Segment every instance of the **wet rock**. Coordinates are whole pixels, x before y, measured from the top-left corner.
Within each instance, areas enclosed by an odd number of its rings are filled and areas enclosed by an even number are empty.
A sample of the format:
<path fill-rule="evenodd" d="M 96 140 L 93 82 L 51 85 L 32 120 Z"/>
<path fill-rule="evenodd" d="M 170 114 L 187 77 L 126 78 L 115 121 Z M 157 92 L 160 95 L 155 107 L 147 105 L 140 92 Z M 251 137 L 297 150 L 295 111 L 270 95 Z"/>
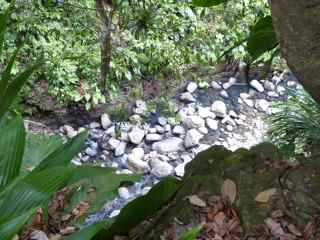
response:
<path fill-rule="evenodd" d="M 165 177 L 172 174 L 173 170 L 173 168 L 169 163 L 162 161 L 158 159 L 153 159 L 151 160 L 150 160 L 149 164 L 151 168 L 151 173 L 160 178 Z"/>
<path fill-rule="evenodd" d="M 264 92 L 264 88 L 262 84 L 257 80 L 253 80 L 250 82 L 250 86 L 256 90 L 261 93 Z"/>
<path fill-rule="evenodd" d="M 189 103 L 190 102 L 196 102 L 196 100 L 190 92 L 184 92 L 186 93 L 182 93 L 180 96 L 180 99 L 181 101 Z"/>
<path fill-rule="evenodd" d="M 162 136 L 158 134 L 147 134 L 146 137 L 146 141 L 149 142 L 154 142 L 162 140 Z"/>
<path fill-rule="evenodd" d="M 197 83 L 193 82 L 190 82 L 187 87 L 187 91 L 191 93 L 193 93 L 197 90 L 198 86 Z"/>
<path fill-rule="evenodd" d="M 186 148 L 190 148 L 198 145 L 200 141 L 203 137 L 203 133 L 202 135 L 198 130 L 194 129 L 192 129 L 188 131 L 185 137 L 184 144 Z"/>
<path fill-rule="evenodd" d="M 101 115 L 101 126 L 106 130 L 111 126 L 112 122 L 110 119 L 109 115 L 105 113 Z"/>
<path fill-rule="evenodd" d="M 207 118 L 206 120 L 206 124 L 208 127 L 210 129 L 214 131 L 218 130 L 218 121 L 210 118 Z"/>
<path fill-rule="evenodd" d="M 183 150 L 183 140 L 181 139 L 176 137 L 172 137 L 165 140 L 160 141 L 162 142 L 157 142 L 152 145 L 152 149 L 160 153 L 160 154 L 164 154 L 172 152 L 177 152 L 181 150 Z"/>
<path fill-rule="evenodd" d="M 224 118 L 227 114 L 227 109 L 226 105 L 223 101 L 219 101 L 219 100 L 213 103 L 211 107 L 211 111 L 216 114 L 216 116 Z"/>
<path fill-rule="evenodd" d="M 137 145 L 141 143 L 145 135 L 145 131 L 138 127 L 134 127 L 128 135 L 130 142 Z"/>

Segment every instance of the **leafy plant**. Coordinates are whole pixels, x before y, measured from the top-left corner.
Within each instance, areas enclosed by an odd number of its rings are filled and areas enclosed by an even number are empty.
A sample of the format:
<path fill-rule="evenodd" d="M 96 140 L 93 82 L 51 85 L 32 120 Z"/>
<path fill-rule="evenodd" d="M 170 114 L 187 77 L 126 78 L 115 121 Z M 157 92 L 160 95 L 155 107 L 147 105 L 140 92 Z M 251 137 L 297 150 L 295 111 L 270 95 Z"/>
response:
<path fill-rule="evenodd" d="M 178 240 L 192 240 L 196 239 L 197 235 L 198 235 L 202 228 L 202 226 L 197 226 L 199 227 L 196 227 L 190 230 L 185 233 L 180 237 L 179 236 Z"/>
<path fill-rule="evenodd" d="M 273 143 L 288 157 L 292 157 L 296 154 L 310 150 L 311 147 L 320 143 L 320 109 L 316 103 L 306 91 L 302 90 L 288 90 L 288 100 L 284 102 L 280 102 L 273 105 L 273 114 L 265 120 L 268 122 L 268 136 Z"/>

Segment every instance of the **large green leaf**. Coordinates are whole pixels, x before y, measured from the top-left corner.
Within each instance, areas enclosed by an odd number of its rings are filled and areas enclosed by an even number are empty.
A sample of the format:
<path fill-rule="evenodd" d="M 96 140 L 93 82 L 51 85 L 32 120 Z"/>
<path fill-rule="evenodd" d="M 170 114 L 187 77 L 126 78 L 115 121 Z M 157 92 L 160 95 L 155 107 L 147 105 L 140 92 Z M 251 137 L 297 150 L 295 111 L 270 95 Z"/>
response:
<path fill-rule="evenodd" d="M 272 17 L 271 16 L 268 16 L 261 18 L 251 27 L 250 31 L 250 35 L 247 42 L 247 49 L 250 55 L 255 59 L 256 59 L 264 53 L 273 49 L 278 45 L 278 41 L 273 27 L 272 21 Z"/>
<path fill-rule="evenodd" d="M 101 231 L 94 239 L 111 239 L 115 234 L 124 235 L 131 229 L 136 226 L 141 222 L 154 214 L 172 199 L 175 194 L 181 185 L 180 181 L 172 177 L 167 177 L 153 187 L 147 195 L 138 198 L 134 200 L 124 207 L 114 222 L 108 230 Z"/>
<path fill-rule="evenodd" d="M 87 132 L 82 132 L 65 144 L 61 146 L 44 159 L 35 169 L 34 171 L 40 171 L 47 168 L 51 167 L 55 167 L 64 166 L 68 165 L 71 161 L 82 149 L 84 145 L 85 141 L 87 137 Z"/>
<path fill-rule="evenodd" d="M 18 116 L 14 116 L 10 117 L 6 117 L 0 121 L 0 190 L 5 187 L 18 176 L 20 171 L 22 162 L 25 144 L 25 131 L 22 119 Z"/>
<path fill-rule="evenodd" d="M 80 176 L 87 179 L 80 183 L 78 188 L 70 200 L 69 208 L 72 209 L 74 205 L 81 201 L 85 201 L 89 203 L 90 207 L 90 213 L 96 212 L 101 208 L 106 201 L 113 198 L 117 195 L 117 191 L 122 183 L 128 183 L 135 182 L 141 179 L 141 175 L 116 174 L 113 170 L 109 169 L 89 167 L 89 166 L 83 168 L 76 172 L 75 177 L 77 178 Z M 94 193 L 87 194 L 90 189 L 95 189 Z M 90 176 L 85 177 L 85 173 L 87 176 L 90 172 Z"/>
<path fill-rule="evenodd" d="M 8 221 L 0 223 L 0 232 L 1 240 L 12 240 L 14 236 L 24 225 L 34 214 L 36 212 L 36 208 L 34 208 L 22 214 L 21 215 L 11 219 Z"/>
<path fill-rule="evenodd" d="M 64 238 L 64 240 L 90 240 L 100 231 L 107 226 L 106 222 L 99 222 L 84 228 L 72 235 L 68 237 Z"/>
<path fill-rule="evenodd" d="M 202 228 L 202 226 L 198 226 L 198 227 L 192 229 L 188 231 L 178 238 L 178 240 L 193 240 L 197 238 L 195 237 L 197 237 L 199 233 Z"/>
<path fill-rule="evenodd" d="M 225 3 L 229 0 L 193 0 L 192 3 L 192 5 L 199 7 L 209 7 L 218 5 L 224 3 Z"/>
<path fill-rule="evenodd" d="M 25 152 L 24 153 L 22 167 L 22 172 L 26 173 L 29 168 L 29 170 L 37 166 L 40 162 L 46 158 L 53 152 L 57 149 L 63 145 L 62 140 L 59 136 L 55 135 L 49 136 L 42 134 L 28 134 L 26 140 Z"/>
<path fill-rule="evenodd" d="M 0 212 L 1 210 L 0 222 L 13 217 L 18 216 L 35 207 L 39 207 L 50 199 L 53 193 L 59 190 L 65 186 L 72 175 L 75 167 L 59 167 L 57 168 L 52 168 L 48 169 L 35 173 L 31 173 L 25 177 L 21 178 L 18 182 L 15 182 L 15 185 L 7 190 L 6 189 L 2 195 L 1 193 Z"/>
<path fill-rule="evenodd" d="M 18 48 L 11 57 L 8 63 L 6 68 L 2 74 L 0 82 L 0 98 L 1 100 L 4 96 L 6 92 L 8 84 L 9 84 L 11 77 L 11 71 L 13 66 L 16 59 L 16 57 L 19 51 L 19 48 Z"/>
<path fill-rule="evenodd" d="M 23 72 L 21 73 L 15 78 L 11 81 L 7 87 L 6 91 L 0 99 L 1 104 L 0 105 L 0 119 L 1 119 L 18 95 L 21 89 L 25 83 L 31 75 L 40 65 L 41 64 L 37 64 L 35 65 L 30 67 Z"/>

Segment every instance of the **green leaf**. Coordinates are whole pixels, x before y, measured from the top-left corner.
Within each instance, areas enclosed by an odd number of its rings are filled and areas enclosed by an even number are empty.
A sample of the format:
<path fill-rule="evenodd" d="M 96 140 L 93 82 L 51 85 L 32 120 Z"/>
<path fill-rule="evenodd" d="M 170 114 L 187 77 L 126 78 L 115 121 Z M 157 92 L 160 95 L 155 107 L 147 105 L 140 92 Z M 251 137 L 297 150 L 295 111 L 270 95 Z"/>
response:
<path fill-rule="evenodd" d="M 188 231 L 178 238 L 178 240 L 192 240 L 196 239 L 196 238 L 201 230 L 202 228 L 202 226 L 198 226 L 198 227 L 192 229 Z"/>
<path fill-rule="evenodd" d="M 0 55 L 1 57 L 3 48 L 4 40 L 4 35 L 6 31 L 7 25 L 7 21 L 11 11 L 9 6 L 1 15 L 0 13 Z"/>
<path fill-rule="evenodd" d="M 40 171 L 47 168 L 52 167 L 56 167 L 65 166 L 69 164 L 70 164 L 71 160 L 79 153 L 84 145 L 85 141 L 87 137 L 87 132 L 82 132 L 68 142 L 57 149 L 53 152 L 47 157 L 36 167 L 34 171 Z"/>
<path fill-rule="evenodd" d="M 0 98 L 1 105 L 0 106 L 0 119 L 1 119 L 13 102 L 18 95 L 20 91 L 24 84 L 35 70 L 40 66 L 40 63 L 29 68 L 23 72 L 14 79 L 12 81 L 8 86 L 5 93 L 2 98 Z"/>
<path fill-rule="evenodd" d="M 114 222 L 108 230 L 102 231 L 98 234 L 96 239 L 111 239 L 115 234 L 124 235 L 131 229 L 136 226 L 141 222 L 154 214 L 172 199 L 175 194 L 179 188 L 181 184 L 181 182 L 175 178 L 171 177 L 167 177 L 153 187 L 147 195 L 138 198 L 134 200 L 124 207 Z"/>
<path fill-rule="evenodd" d="M 74 167 L 59 167 L 57 168 L 51 168 L 40 172 L 34 173 L 33 172 L 14 183 L 14 186 L 9 186 L 8 190 L 4 190 L 1 194 L 0 208 L 1 214 L 0 218 L 0 222 L 4 221 L 12 217 L 21 215 L 33 208 L 39 207 L 45 203 L 51 198 L 54 193 L 64 187 L 67 183 L 74 171 Z"/>
<path fill-rule="evenodd" d="M 23 156 L 25 144 L 25 131 L 23 122 L 20 116 L 16 116 L 3 118 L 0 124 L 0 190 L 5 187 L 16 178 L 19 174 L 21 167 Z"/>
<path fill-rule="evenodd" d="M 49 136 L 42 134 L 28 134 L 27 136 L 25 150 L 23 158 L 22 167 L 22 172 L 26 173 L 27 169 L 31 169 L 37 166 L 40 162 L 46 158 L 57 149 L 63 145 L 60 137 L 56 135 L 50 136 Z"/>
<path fill-rule="evenodd" d="M 270 16 L 265 16 L 267 17 L 260 18 L 251 28 L 250 35 L 248 39 L 247 45 L 247 49 L 250 55 L 255 59 L 256 59 L 266 52 L 271 50 L 275 48 L 278 44 L 278 42 L 274 29 L 273 30 L 272 17 Z"/>
<path fill-rule="evenodd" d="M 192 3 L 192 5 L 199 7 L 209 7 L 219 5 L 223 3 L 225 3 L 229 0 L 193 0 Z"/>
<path fill-rule="evenodd" d="M 5 222 L 0 223 L 0 235 L 2 240 L 12 240 L 14 236 L 25 224 L 35 213 L 37 209 L 35 208 L 28 211 L 17 217 L 11 219 Z"/>
<path fill-rule="evenodd" d="M 6 68 L 2 74 L 2 76 L 0 82 L 0 100 L 5 95 L 7 88 L 9 81 L 10 83 L 11 75 L 11 71 L 17 55 L 19 51 L 19 48 L 18 48 L 11 57 L 8 64 Z"/>
<path fill-rule="evenodd" d="M 87 227 L 86 227 L 82 229 L 74 234 L 68 237 L 64 238 L 64 240 L 88 240 L 92 239 L 95 235 L 105 227 L 106 227 L 106 222 L 99 222 Z"/>

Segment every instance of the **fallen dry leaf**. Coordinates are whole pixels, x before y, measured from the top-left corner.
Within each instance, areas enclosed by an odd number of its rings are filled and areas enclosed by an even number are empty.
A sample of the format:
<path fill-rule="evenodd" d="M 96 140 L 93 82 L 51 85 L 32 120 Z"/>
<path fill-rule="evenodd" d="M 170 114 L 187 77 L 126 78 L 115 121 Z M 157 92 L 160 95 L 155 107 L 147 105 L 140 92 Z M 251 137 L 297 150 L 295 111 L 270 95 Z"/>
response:
<path fill-rule="evenodd" d="M 274 220 L 270 218 L 267 218 L 265 221 L 265 222 L 267 226 L 270 230 L 272 235 L 275 235 L 273 236 L 278 237 L 285 234 L 285 233 L 280 224 L 281 223 L 278 223 Z"/>
<path fill-rule="evenodd" d="M 260 203 L 268 203 L 271 197 L 276 194 L 277 190 L 276 188 L 274 188 L 261 192 L 256 196 L 255 201 L 256 201 Z"/>
<path fill-rule="evenodd" d="M 193 196 L 189 196 L 187 197 L 190 203 L 195 206 L 201 207 L 205 207 L 207 206 L 206 202 L 201 199 L 196 195 L 191 195 Z"/>
<path fill-rule="evenodd" d="M 236 198 L 237 192 L 236 184 L 231 180 L 230 179 L 226 179 L 223 183 L 221 189 L 221 194 L 223 198 L 224 199 L 228 201 L 232 204 L 233 204 Z"/>

